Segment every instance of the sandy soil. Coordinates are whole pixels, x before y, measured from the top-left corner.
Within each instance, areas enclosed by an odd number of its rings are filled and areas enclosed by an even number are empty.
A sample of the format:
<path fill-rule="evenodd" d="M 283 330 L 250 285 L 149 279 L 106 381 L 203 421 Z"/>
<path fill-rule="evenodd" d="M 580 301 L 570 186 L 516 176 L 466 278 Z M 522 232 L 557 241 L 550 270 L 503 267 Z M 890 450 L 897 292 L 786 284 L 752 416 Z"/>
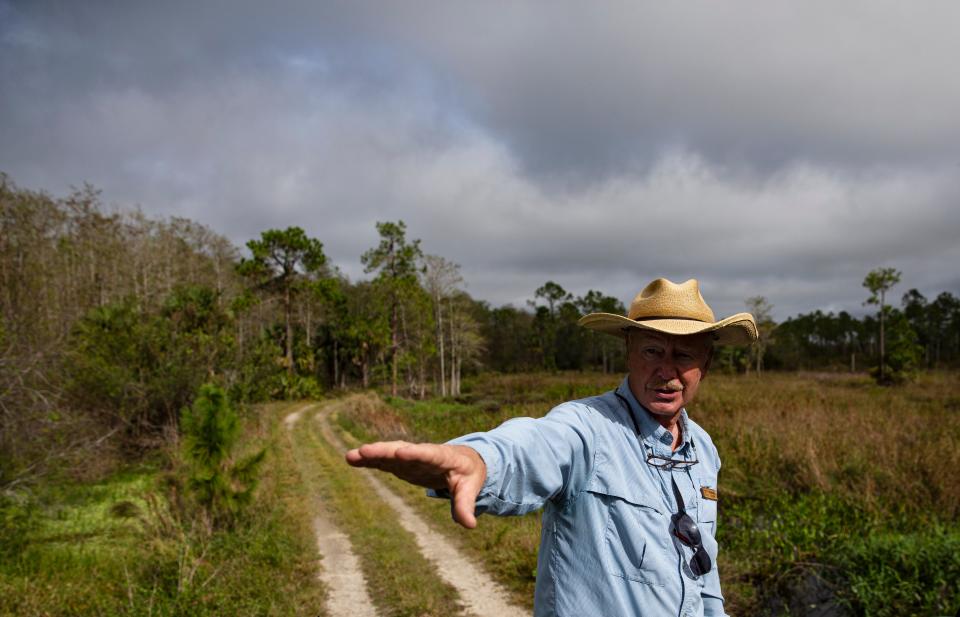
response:
<path fill-rule="evenodd" d="M 320 570 L 320 578 L 329 591 L 326 608 L 330 617 L 376 617 L 376 610 L 367 592 L 366 583 L 357 558 L 353 552 L 348 538 L 333 523 L 317 499 L 315 510 L 314 528 L 319 551 L 323 558 L 324 567 Z M 314 406 L 307 405 L 287 415 L 283 421 L 289 430 L 293 430 L 303 413 Z"/>
<path fill-rule="evenodd" d="M 397 514 L 397 519 L 401 526 L 414 535 L 422 554 L 435 565 L 440 576 L 457 590 L 467 610 L 478 617 L 523 617 L 529 615 L 527 611 L 509 602 L 507 592 L 481 569 L 464 556 L 445 536 L 430 529 L 426 522 L 409 506 L 378 479 L 377 472 L 366 469 L 357 469 L 358 473 L 364 474 L 379 495 Z M 323 407 L 316 413 L 316 419 L 320 424 L 322 436 L 342 453 L 347 449 L 331 428 L 328 420 L 330 407 Z"/>

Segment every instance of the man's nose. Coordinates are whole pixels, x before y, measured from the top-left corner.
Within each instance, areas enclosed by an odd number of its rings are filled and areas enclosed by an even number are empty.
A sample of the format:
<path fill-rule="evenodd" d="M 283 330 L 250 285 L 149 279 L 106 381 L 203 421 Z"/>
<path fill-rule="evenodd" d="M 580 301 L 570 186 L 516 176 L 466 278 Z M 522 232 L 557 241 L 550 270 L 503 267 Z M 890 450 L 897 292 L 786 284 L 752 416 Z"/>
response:
<path fill-rule="evenodd" d="M 657 368 L 657 374 L 660 379 L 667 381 L 675 378 L 679 375 L 676 366 L 672 360 L 666 359 L 661 362 Z"/>

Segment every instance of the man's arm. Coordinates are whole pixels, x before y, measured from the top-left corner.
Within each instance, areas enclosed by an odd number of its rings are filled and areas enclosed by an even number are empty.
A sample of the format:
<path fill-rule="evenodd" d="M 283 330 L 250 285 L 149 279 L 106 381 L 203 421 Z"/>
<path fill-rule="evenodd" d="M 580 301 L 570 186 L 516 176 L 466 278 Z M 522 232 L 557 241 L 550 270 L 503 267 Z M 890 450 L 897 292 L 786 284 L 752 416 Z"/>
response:
<path fill-rule="evenodd" d="M 351 465 L 357 467 L 370 467 L 389 472 L 408 482 L 431 489 L 449 491 L 453 504 L 453 517 L 456 522 L 469 529 L 476 527 L 475 506 L 477 496 L 486 478 L 486 465 L 478 453 L 468 446 L 424 443 L 416 444 L 400 441 L 367 444 L 347 452 L 345 459 Z"/>
<path fill-rule="evenodd" d="M 468 434 L 447 444 L 410 444 L 406 442 L 384 442 L 366 445 L 347 454 L 347 462 L 355 466 L 373 467 L 390 472 L 409 482 L 436 490 L 448 490 L 453 501 L 453 516 L 456 521 L 467 528 L 476 527 L 475 511 L 487 511 L 502 515 L 522 514 L 541 507 L 546 500 L 565 496 L 578 490 L 591 466 L 593 457 L 592 432 L 582 406 L 568 402 L 556 408 L 542 419 L 515 418 L 488 432 Z"/>

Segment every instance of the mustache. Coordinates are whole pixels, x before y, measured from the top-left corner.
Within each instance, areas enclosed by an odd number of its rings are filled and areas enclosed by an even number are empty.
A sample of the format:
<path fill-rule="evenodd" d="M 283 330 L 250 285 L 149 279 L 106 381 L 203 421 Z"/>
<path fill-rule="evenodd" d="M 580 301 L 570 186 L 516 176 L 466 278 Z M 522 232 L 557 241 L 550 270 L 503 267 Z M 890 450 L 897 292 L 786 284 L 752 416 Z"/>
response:
<path fill-rule="evenodd" d="M 668 381 L 660 381 L 648 383 L 646 388 L 654 390 L 667 390 L 675 392 L 680 392 L 684 390 L 683 384 L 678 380 L 670 380 Z"/>

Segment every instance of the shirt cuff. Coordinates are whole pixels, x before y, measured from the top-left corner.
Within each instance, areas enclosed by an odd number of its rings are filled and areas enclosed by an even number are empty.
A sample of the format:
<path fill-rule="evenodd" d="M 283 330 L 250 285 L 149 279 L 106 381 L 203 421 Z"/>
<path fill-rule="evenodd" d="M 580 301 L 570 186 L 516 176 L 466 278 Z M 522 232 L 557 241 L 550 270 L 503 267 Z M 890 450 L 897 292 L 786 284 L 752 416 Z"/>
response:
<path fill-rule="evenodd" d="M 492 462 L 497 461 L 498 454 L 497 449 L 492 445 L 485 442 L 481 433 L 473 433 L 449 441 L 444 445 L 461 445 L 469 447 L 475 450 L 484 462 L 486 470 L 485 482 L 481 488 L 476 500 L 475 515 L 484 514 L 493 504 L 500 502 L 496 495 L 495 487 L 500 485 L 501 466 Z M 451 495 L 448 489 L 428 489 L 426 494 L 430 497 L 450 499 Z"/>

